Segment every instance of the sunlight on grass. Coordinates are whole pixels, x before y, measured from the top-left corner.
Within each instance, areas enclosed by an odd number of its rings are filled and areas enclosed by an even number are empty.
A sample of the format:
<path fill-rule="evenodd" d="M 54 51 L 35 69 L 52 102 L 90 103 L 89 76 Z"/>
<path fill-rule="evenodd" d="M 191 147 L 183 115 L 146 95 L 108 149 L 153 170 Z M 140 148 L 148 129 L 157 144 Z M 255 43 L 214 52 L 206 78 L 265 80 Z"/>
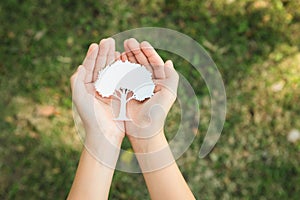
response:
<path fill-rule="evenodd" d="M 213 151 L 204 159 L 197 158 L 210 118 L 210 99 L 204 82 L 185 60 L 164 52 L 159 52 L 164 59 L 173 58 L 176 69 L 188 79 L 195 88 L 200 104 L 201 113 L 199 130 L 193 143 L 189 149 L 177 162 L 197 199 L 298 199 L 300 195 L 300 162 L 299 158 L 300 140 L 291 141 L 288 135 L 292 132 L 300 131 L 300 55 L 299 51 L 300 37 L 299 27 L 300 7 L 298 1 L 264 0 L 255 1 L 213 0 L 203 1 L 161 0 L 139 1 L 73 1 L 31 0 L 25 1 L 9 0 L 0 2 L 1 43 L 0 59 L 0 199 L 65 199 L 71 185 L 79 158 L 82 145 L 76 132 L 72 116 L 72 105 L 69 78 L 76 68 L 81 63 L 89 44 L 116 33 L 133 28 L 145 26 L 156 26 L 174 29 L 190 36 L 204 46 L 216 63 L 223 77 L 227 94 L 227 114 L 222 136 Z M 150 199 L 142 175 L 116 172 L 111 189 L 110 199 Z M 180 116 L 177 102 L 168 118 L 166 131 L 170 140 L 174 135 Z M 129 142 L 125 140 L 123 145 L 125 149 L 131 150 Z M 131 160 L 124 155 L 122 159 Z"/>

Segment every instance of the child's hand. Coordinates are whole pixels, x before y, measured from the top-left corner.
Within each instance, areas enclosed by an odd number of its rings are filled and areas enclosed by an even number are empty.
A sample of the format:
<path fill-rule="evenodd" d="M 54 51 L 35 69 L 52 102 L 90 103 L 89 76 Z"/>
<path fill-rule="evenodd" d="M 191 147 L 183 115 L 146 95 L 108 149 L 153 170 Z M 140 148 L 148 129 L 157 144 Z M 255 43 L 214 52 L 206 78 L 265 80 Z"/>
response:
<path fill-rule="evenodd" d="M 176 99 L 178 80 L 178 75 L 171 61 L 164 62 L 151 45 L 147 42 L 138 43 L 134 38 L 124 41 L 125 52 L 120 56 L 123 61 L 128 59 L 129 61 L 143 65 L 151 72 L 156 86 L 154 94 L 151 98 L 141 102 L 134 100 L 129 101 L 127 109 L 128 115 L 133 121 L 126 121 L 125 124 L 126 133 L 133 144 L 140 139 L 146 140 L 154 137 L 153 136 L 163 137 L 158 135 L 163 135 L 163 130 L 165 119 L 171 107 Z"/>
<path fill-rule="evenodd" d="M 91 44 L 84 60 L 82 64 L 73 75 L 71 78 L 72 95 L 73 101 L 82 120 L 86 133 L 86 139 L 85 143 L 90 147 L 99 145 L 100 141 L 99 140 L 103 134 L 110 143 L 115 145 L 120 143 L 125 135 L 124 130 L 124 124 L 125 123 L 113 120 L 114 116 L 112 111 L 111 102 L 116 101 L 111 98 L 103 98 L 96 93 L 94 83 L 98 75 L 98 71 L 114 61 L 115 57 L 115 41 L 111 38 L 100 40 L 100 44 Z"/>

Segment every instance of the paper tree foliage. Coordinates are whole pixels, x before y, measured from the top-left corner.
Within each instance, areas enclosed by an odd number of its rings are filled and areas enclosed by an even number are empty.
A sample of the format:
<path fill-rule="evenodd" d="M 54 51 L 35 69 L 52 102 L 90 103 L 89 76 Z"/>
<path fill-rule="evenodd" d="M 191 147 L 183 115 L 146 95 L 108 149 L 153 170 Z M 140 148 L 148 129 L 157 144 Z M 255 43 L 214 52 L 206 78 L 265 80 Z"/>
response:
<path fill-rule="evenodd" d="M 124 62 L 120 61 L 116 61 L 99 72 L 98 78 L 95 83 L 95 87 L 97 92 L 103 97 L 108 97 L 113 96 L 120 100 L 120 109 L 119 116 L 114 120 L 131 120 L 127 117 L 126 110 L 126 103 L 133 99 L 140 101 L 150 98 L 153 94 L 155 86 L 152 79 L 152 75 L 144 66 L 126 61 Z"/>

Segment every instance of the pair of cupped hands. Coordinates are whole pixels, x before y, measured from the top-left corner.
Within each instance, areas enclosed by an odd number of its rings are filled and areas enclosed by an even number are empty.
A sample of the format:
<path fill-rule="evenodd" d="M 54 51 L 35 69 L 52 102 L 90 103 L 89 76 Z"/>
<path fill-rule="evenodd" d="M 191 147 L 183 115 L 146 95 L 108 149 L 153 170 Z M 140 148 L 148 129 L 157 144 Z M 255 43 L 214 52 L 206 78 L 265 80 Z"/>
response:
<path fill-rule="evenodd" d="M 71 78 L 72 98 L 85 129 L 86 135 L 86 140 L 90 140 L 95 143 L 93 135 L 98 134 L 102 134 L 110 143 L 118 146 L 122 141 L 125 135 L 134 143 L 140 140 L 147 140 L 160 135 L 164 135 L 163 130 L 164 122 L 167 115 L 176 98 L 179 77 L 170 60 L 164 62 L 152 46 L 146 41 L 139 43 L 136 39 L 131 38 L 124 41 L 124 52 L 120 53 L 115 50 L 115 42 L 113 38 L 101 39 L 100 44 L 92 43 L 89 48 L 83 63 L 78 68 Z M 128 61 L 134 63 L 140 64 L 144 66 L 152 73 L 152 77 L 155 84 L 154 96 L 141 102 L 136 100 L 130 100 L 127 104 L 127 116 L 132 120 L 128 121 L 116 121 L 117 106 L 112 105 L 119 105 L 119 100 L 112 96 L 108 98 L 101 97 L 95 89 L 94 83 L 97 79 L 99 71 L 117 60 Z"/>

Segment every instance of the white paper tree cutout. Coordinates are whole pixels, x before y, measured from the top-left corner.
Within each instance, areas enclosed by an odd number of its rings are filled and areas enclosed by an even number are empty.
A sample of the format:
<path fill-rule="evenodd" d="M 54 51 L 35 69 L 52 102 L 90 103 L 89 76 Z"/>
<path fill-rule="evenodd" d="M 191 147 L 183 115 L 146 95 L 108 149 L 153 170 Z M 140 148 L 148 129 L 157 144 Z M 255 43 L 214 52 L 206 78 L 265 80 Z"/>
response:
<path fill-rule="evenodd" d="M 98 93 L 103 97 L 108 97 L 113 96 L 120 100 L 120 109 L 118 117 L 115 120 L 127 121 L 132 119 L 127 117 L 126 106 L 129 101 L 133 99 L 140 101 L 150 98 L 153 94 L 155 86 L 152 79 L 152 75 L 144 66 L 126 61 L 124 62 L 120 61 L 116 61 L 116 62 L 108 66 L 99 72 L 98 78 L 95 83 L 95 88 Z M 128 97 L 130 93 L 132 96 Z"/>

